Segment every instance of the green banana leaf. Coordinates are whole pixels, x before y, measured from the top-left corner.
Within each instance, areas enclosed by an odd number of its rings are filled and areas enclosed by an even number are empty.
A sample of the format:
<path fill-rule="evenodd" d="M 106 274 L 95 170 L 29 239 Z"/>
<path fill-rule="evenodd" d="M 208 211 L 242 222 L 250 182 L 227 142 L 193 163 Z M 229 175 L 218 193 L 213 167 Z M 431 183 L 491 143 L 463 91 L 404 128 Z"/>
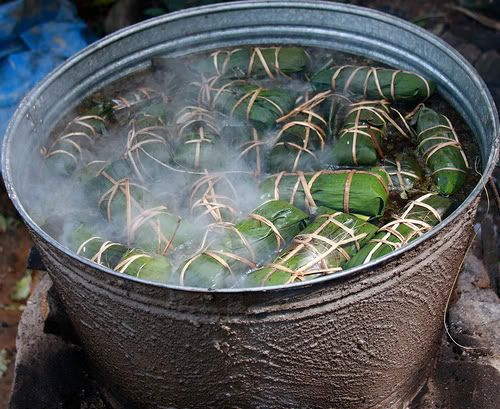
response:
<path fill-rule="evenodd" d="M 240 125 L 229 125 L 224 127 L 222 134 L 222 139 L 227 142 L 228 146 L 232 146 L 236 155 L 235 161 L 239 162 L 240 169 L 248 170 L 258 177 L 265 172 L 267 164 L 269 160 L 270 143 L 269 138 L 265 136 L 263 132 L 259 131 L 253 127 L 242 124 Z"/>
<path fill-rule="evenodd" d="M 83 115 L 75 117 L 71 120 L 48 146 L 43 146 L 41 152 L 50 170 L 62 176 L 69 176 L 73 174 L 82 163 L 85 151 L 92 147 L 99 138 L 107 134 L 106 124 L 107 126 L 106 118 L 96 115 L 91 111 Z"/>
<path fill-rule="evenodd" d="M 168 173 L 168 164 L 171 159 L 171 149 L 167 141 L 172 139 L 169 129 L 166 124 L 166 117 L 165 106 L 161 103 L 155 103 L 147 105 L 136 114 L 130 122 L 127 138 L 126 148 L 124 158 L 128 160 L 138 176 L 140 180 L 151 179 L 155 179 Z"/>
<path fill-rule="evenodd" d="M 429 231 L 442 220 L 452 207 L 453 203 L 449 198 L 430 193 L 418 198 L 407 205 L 403 213 L 379 229 L 377 233 L 348 263 L 349 268 L 364 264 L 383 256 L 411 242 Z"/>
<path fill-rule="evenodd" d="M 450 195 L 457 192 L 463 185 L 465 181 L 466 172 L 469 167 L 468 162 L 457 135 L 451 123 L 448 118 L 427 107 L 422 106 L 412 119 L 411 123 L 417 134 L 418 150 L 427 165 L 430 169 L 432 178 L 439 192 L 444 195 Z"/>
<path fill-rule="evenodd" d="M 332 152 L 335 163 L 342 166 L 372 166 L 376 164 L 378 159 L 383 157 L 382 144 L 386 134 L 386 118 L 389 113 L 387 105 L 384 101 L 364 101 L 351 105 L 351 108 L 343 122 L 343 127 L 340 131 Z"/>
<path fill-rule="evenodd" d="M 193 65 L 193 69 L 197 72 L 210 76 L 219 75 L 235 78 L 248 78 L 252 77 L 257 78 L 266 77 L 273 79 L 304 71 L 309 61 L 309 56 L 303 48 L 295 47 L 247 47 L 229 50 L 218 50 L 213 52 L 208 56 Z"/>
<path fill-rule="evenodd" d="M 208 132 L 204 132 L 201 127 L 197 132 L 187 133 L 184 137 L 177 141 L 172 159 L 172 163 L 175 167 L 179 167 L 190 170 L 197 170 L 220 171 L 225 170 L 225 164 L 232 162 L 228 158 L 232 153 L 218 136 Z"/>
<path fill-rule="evenodd" d="M 268 171 L 272 172 L 281 171 L 309 171 L 318 169 L 320 166 L 320 155 L 325 150 L 329 135 L 328 127 L 328 123 L 319 112 L 319 109 L 307 107 L 307 100 L 303 104 L 306 108 L 299 111 L 294 110 L 295 114 L 287 117 L 284 121 L 280 120 L 281 126 L 277 133 L 270 155 L 268 162 Z"/>
<path fill-rule="evenodd" d="M 111 189 L 120 181 L 131 180 L 135 180 L 135 173 L 128 161 L 124 159 L 119 159 L 113 161 L 97 160 L 87 163 L 81 170 L 76 177 L 77 183 L 82 184 L 85 195 L 88 200 L 91 204 L 96 205 L 104 194 Z"/>
<path fill-rule="evenodd" d="M 404 199 L 407 199 L 407 192 L 411 191 L 415 186 L 423 177 L 422 169 L 415 158 L 405 155 L 405 157 L 400 160 L 397 159 L 393 160 L 386 159 L 383 163 L 382 169 L 386 171 L 389 177 L 389 190 L 399 192 Z"/>
<path fill-rule="evenodd" d="M 172 268 L 169 261 L 166 257 L 150 254 L 138 249 L 130 249 L 125 245 L 107 240 L 97 236 L 92 235 L 85 226 L 81 225 L 72 233 L 71 239 L 72 247 L 78 254 L 106 267 L 113 269 L 118 272 L 147 280 L 165 283 L 169 281 L 172 272 Z"/>
<path fill-rule="evenodd" d="M 137 249 L 132 249 L 123 255 L 123 256 L 119 263 L 114 266 L 114 270 L 118 272 L 146 280 L 161 283 L 167 283 L 170 281 L 172 274 L 172 267 L 170 262 L 167 257 L 149 254 Z"/>
<path fill-rule="evenodd" d="M 211 171 L 223 170 L 220 165 L 227 163 L 228 152 L 228 148 L 221 139 L 220 134 L 221 130 L 216 118 L 213 113 L 201 107 L 193 106 L 189 106 L 180 111 L 176 119 L 177 133 L 174 143 L 175 147 L 172 162 L 174 166 L 185 168 L 191 170 L 201 170 L 205 169 Z"/>
<path fill-rule="evenodd" d="M 220 124 L 222 121 L 216 112 L 209 110 L 202 106 L 194 105 L 187 105 L 178 112 L 175 119 L 175 122 L 177 138 L 181 138 L 188 133 L 195 132 L 202 128 L 206 134 L 210 134 L 218 136 L 222 130 Z"/>
<path fill-rule="evenodd" d="M 132 171 L 128 161 L 121 159 L 108 164 L 100 162 L 95 162 L 88 165 L 79 180 L 86 180 L 84 187 L 90 205 L 96 206 L 107 220 L 115 226 L 121 226 L 129 244 L 157 254 L 165 254 L 174 247 L 184 243 L 190 239 L 193 228 L 188 222 L 173 214 L 149 192 L 147 188 L 130 177 Z"/>
<path fill-rule="evenodd" d="M 304 212 L 284 201 L 273 200 L 265 203 L 258 207 L 245 219 L 234 225 L 221 226 L 222 230 L 219 238 L 208 244 L 204 249 L 184 263 L 179 270 L 179 278 L 180 284 L 197 287 L 214 288 L 234 286 L 239 280 L 243 280 L 243 274 L 265 261 L 282 248 L 305 226 L 308 216 Z"/>
<path fill-rule="evenodd" d="M 214 108 L 235 118 L 241 120 L 248 121 L 259 130 L 269 129 L 275 127 L 276 121 L 290 111 L 293 107 L 295 99 L 296 93 L 290 90 L 282 88 L 265 88 L 242 81 L 233 81 L 232 83 L 228 83 L 218 89 L 213 89 L 212 105 Z"/>
<path fill-rule="evenodd" d="M 82 223 L 72 233 L 70 239 L 70 246 L 77 254 L 97 263 L 109 268 L 113 268 L 117 264 L 128 249 L 125 245 L 107 240 L 91 233 Z"/>
<path fill-rule="evenodd" d="M 253 271 L 248 274 L 245 283 L 249 286 L 259 286 L 280 285 L 313 279 L 323 275 L 332 274 L 341 270 L 346 263 L 361 247 L 365 245 L 378 229 L 377 227 L 352 215 L 325 208 L 319 208 L 317 218 L 295 237 L 291 244 L 269 265 Z"/>
<path fill-rule="evenodd" d="M 140 87 L 124 93 L 119 93 L 111 99 L 111 108 L 114 113 L 122 111 L 132 111 L 140 108 L 152 101 L 156 101 L 165 97 L 156 90 L 151 88 L 145 87 Z"/>
<path fill-rule="evenodd" d="M 323 91 L 331 88 L 333 92 L 340 92 L 352 95 L 352 96 L 365 99 L 384 99 L 397 102 L 404 102 L 411 103 L 423 101 L 432 95 L 435 90 L 435 85 L 433 81 L 427 79 L 416 73 L 386 68 L 347 65 L 328 68 L 320 71 L 311 77 L 311 83 L 316 91 Z"/>
<path fill-rule="evenodd" d="M 195 218 L 195 224 L 204 226 L 209 224 L 218 223 L 234 223 L 245 209 L 250 189 L 254 188 L 257 192 L 257 181 L 253 175 L 239 172 L 235 173 L 224 172 L 208 173 L 196 177 L 191 186 L 191 193 L 189 198 L 191 213 Z"/>
<path fill-rule="evenodd" d="M 383 215 L 388 196 L 388 176 L 381 168 L 374 168 L 369 171 L 352 170 L 321 171 L 314 173 L 280 173 L 269 177 L 260 182 L 261 200 L 280 199 L 285 200 L 314 214 L 317 207 L 322 206 L 345 212 L 376 217 Z"/>

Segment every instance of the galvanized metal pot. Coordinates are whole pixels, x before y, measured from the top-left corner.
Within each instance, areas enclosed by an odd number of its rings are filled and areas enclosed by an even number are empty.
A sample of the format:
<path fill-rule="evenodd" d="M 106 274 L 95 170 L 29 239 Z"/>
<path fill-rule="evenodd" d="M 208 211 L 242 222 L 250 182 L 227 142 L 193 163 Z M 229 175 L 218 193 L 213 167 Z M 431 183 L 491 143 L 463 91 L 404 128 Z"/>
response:
<path fill-rule="evenodd" d="M 89 358 L 99 375 L 139 408 L 198 408 L 217 407 L 266 408 L 402 408 L 415 394 L 425 378 L 441 334 L 447 298 L 469 242 L 479 194 L 496 161 L 499 146 L 497 114 L 490 95 L 474 69 L 454 50 L 426 31 L 391 16 L 361 8 L 324 2 L 248 1 L 182 11 L 133 26 L 93 44 L 56 70 L 23 101 L 10 124 L 4 144 L 3 173 L 9 194 L 28 225 Z M 476 135 L 482 158 L 482 179 L 464 203 L 443 224 L 408 247 L 363 267 L 312 282 L 284 287 L 208 291 L 147 283 L 103 268 L 71 253 L 40 229 L 25 211 L 23 195 L 30 187 L 30 167 L 16 159 L 38 150 L 40 141 L 63 114 L 85 96 L 113 80 L 149 66 L 151 57 L 160 54 L 173 56 L 203 50 L 244 44 L 297 44 L 329 48 L 364 55 L 400 68 L 415 70 L 438 81 L 440 93 L 462 114 Z"/>

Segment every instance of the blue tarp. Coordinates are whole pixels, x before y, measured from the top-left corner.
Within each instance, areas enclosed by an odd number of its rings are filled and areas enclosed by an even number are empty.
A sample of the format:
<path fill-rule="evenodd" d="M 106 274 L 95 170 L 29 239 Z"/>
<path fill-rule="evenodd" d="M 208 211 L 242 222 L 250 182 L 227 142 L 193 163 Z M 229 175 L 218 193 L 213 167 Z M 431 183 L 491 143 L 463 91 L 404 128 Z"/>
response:
<path fill-rule="evenodd" d="M 78 51 L 95 39 L 87 30 L 86 26 L 77 16 L 74 6 L 67 0 L 15 0 L 0 5 L 0 140 L 2 139 L 9 121 L 17 105 L 25 94 L 45 76 L 64 60 Z"/>

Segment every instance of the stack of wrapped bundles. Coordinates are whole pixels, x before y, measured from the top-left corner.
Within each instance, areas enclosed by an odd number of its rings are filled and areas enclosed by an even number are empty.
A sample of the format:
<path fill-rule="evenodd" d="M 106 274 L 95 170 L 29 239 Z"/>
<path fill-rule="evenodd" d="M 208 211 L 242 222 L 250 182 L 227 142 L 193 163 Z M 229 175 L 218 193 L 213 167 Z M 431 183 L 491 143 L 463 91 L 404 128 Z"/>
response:
<path fill-rule="evenodd" d="M 264 203 L 237 224 L 229 224 L 217 225 L 219 231 L 215 231 L 213 239 L 209 233 L 199 252 L 184 263 L 179 272 L 179 282 L 183 285 L 217 288 L 234 285 L 244 272 L 250 271 L 268 259 L 271 255 L 284 247 L 286 243 L 302 230 L 306 223 L 308 218 L 307 214 L 286 202 L 278 200 L 272 200 Z"/>
<path fill-rule="evenodd" d="M 427 233 L 451 211 L 456 197 L 462 197 L 470 172 L 461 137 L 448 117 L 434 109 L 445 105 L 434 95 L 434 82 L 417 73 L 391 68 L 352 64 L 352 59 L 325 60 L 311 48 L 277 47 L 244 47 L 215 51 L 182 60 L 168 70 L 168 79 L 93 98 L 70 120 L 56 128 L 52 140 L 40 149 L 47 172 L 82 188 L 79 205 L 96 219 L 73 228 L 69 245 L 79 255 L 118 272 L 151 281 L 205 288 L 248 287 L 292 284 L 336 274 L 387 255 Z"/>
<path fill-rule="evenodd" d="M 169 282 L 172 271 L 171 265 L 168 258 L 135 249 L 129 249 L 125 245 L 107 240 L 89 233 L 84 226 L 79 226 L 73 233 L 71 239 L 77 254 L 89 259 L 92 261 L 119 272 L 139 278 L 147 280 L 165 283 Z"/>
<path fill-rule="evenodd" d="M 448 212 L 452 205 L 452 201 L 445 197 L 430 193 L 410 202 L 402 213 L 393 220 L 380 228 L 377 233 L 349 262 L 348 266 L 353 267 L 358 265 L 367 263 L 400 248 L 431 230 L 433 226 L 437 225 Z"/>
<path fill-rule="evenodd" d="M 365 245 L 377 230 L 377 227 L 355 216 L 325 208 L 319 208 L 315 220 L 297 235 L 289 246 L 271 263 L 248 274 L 246 284 L 252 286 L 279 285 L 308 280 L 324 275 L 342 271 L 343 267 L 360 248 Z"/>

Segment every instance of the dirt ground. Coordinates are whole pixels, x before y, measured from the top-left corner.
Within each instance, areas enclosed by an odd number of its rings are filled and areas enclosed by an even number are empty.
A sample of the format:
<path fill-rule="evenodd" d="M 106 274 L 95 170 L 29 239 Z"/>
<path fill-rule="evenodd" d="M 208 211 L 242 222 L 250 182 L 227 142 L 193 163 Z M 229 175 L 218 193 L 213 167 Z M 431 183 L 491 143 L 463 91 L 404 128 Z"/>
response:
<path fill-rule="evenodd" d="M 372 7 L 418 23 L 439 35 L 460 51 L 476 67 L 487 83 L 498 105 L 500 99 L 500 74 L 498 76 L 500 32 L 488 27 L 455 10 L 449 8 L 445 2 L 423 1 L 358 0 L 351 3 Z M 26 273 L 28 256 L 32 243 L 27 231 L 17 215 L 5 191 L 4 184 L 0 182 L 0 409 L 6 408 L 13 374 L 13 363 L 15 359 L 15 342 L 17 327 L 23 308 L 23 301 L 14 301 L 11 297 L 17 283 Z M 87 6 L 92 2 L 76 1 L 83 18 L 87 19 L 92 27 L 98 27 L 97 31 L 101 33 L 108 32 L 120 27 L 109 23 L 119 21 L 122 26 L 139 20 L 145 17 L 140 2 L 131 0 L 108 2 L 115 4 L 94 11 Z M 494 267 L 497 262 L 498 246 L 494 241 L 488 245 L 491 250 L 485 256 Z M 7 362 L 7 371 L 2 375 L 2 362 Z M 498 282 L 493 276 L 492 285 L 498 286 Z M 498 16 L 488 15 L 499 20 Z M 487 243 L 489 239 L 482 239 Z M 499 211 L 493 206 L 494 211 Z"/>
<path fill-rule="evenodd" d="M 6 222 L 0 229 L 0 352 L 5 351 L 6 360 L 11 362 L 7 365 L 8 368 L 4 376 L 0 378 L 0 409 L 6 407 L 6 402 L 12 381 L 15 356 L 15 343 L 17 327 L 22 311 L 23 304 L 12 300 L 10 296 L 14 290 L 17 282 L 23 277 L 26 271 L 27 258 L 32 242 L 26 229 L 17 215 L 5 191 L 4 184 L 0 183 L 0 214 Z"/>

